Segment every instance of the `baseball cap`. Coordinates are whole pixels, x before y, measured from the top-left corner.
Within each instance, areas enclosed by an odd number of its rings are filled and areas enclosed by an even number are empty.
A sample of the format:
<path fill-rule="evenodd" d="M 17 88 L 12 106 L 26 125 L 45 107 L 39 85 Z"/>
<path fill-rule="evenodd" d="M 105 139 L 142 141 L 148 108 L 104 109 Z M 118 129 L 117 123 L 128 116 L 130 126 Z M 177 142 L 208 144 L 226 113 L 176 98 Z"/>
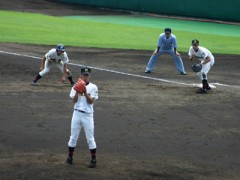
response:
<path fill-rule="evenodd" d="M 85 68 L 81 68 L 81 74 L 88 74 L 88 76 L 91 72 L 91 69 L 88 67 L 83 67 Z"/>
<path fill-rule="evenodd" d="M 65 51 L 64 45 L 62 44 L 58 44 L 56 48 L 56 50 L 61 51 Z"/>
<path fill-rule="evenodd" d="M 199 40 L 195 39 L 193 40 L 192 41 L 192 45 L 197 45 L 198 47 L 199 43 Z"/>
<path fill-rule="evenodd" d="M 171 28 L 167 27 L 166 29 L 165 27 L 165 31 L 164 29 L 165 33 L 171 33 Z"/>

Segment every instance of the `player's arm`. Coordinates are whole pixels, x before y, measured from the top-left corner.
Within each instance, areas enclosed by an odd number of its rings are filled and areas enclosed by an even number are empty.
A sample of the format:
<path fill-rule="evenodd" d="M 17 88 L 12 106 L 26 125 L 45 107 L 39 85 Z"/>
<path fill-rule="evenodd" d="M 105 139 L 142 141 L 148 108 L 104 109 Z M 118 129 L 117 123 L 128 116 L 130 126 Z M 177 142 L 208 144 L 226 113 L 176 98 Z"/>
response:
<path fill-rule="evenodd" d="M 44 68 L 45 63 L 46 59 L 46 57 L 44 56 L 41 62 L 40 69 L 41 72 Z"/>
<path fill-rule="evenodd" d="M 86 99 L 89 104 L 93 104 L 94 100 L 95 99 L 91 97 L 90 94 L 89 95 L 86 91 L 84 94 L 84 95 L 86 98 Z"/>
<path fill-rule="evenodd" d="M 177 56 L 181 56 L 180 55 L 177 51 L 177 49 L 178 48 L 174 47 L 174 52 Z"/>
<path fill-rule="evenodd" d="M 201 62 L 202 66 L 204 64 L 206 64 L 211 61 L 210 57 L 208 55 L 203 62 L 202 60 Z"/>
<path fill-rule="evenodd" d="M 153 53 L 153 55 L 157 55 L 158 54 L 161 47 L 159 46 L 157 46 L 157 47 Z"/>
<path fill-rule="evenodd" d="M 180 55 L 177 51 L 177 41 L 175 37 L 174 36 L 173 40 L 174 54 L 175 52 L 176 56 L 180 56 Z"/>
<path fill-rule="evenodd" d="M 192 61 L 194 57 L 193 53 L 192 52 L 192 48 L 190 47 L 188 54 L 190 62 L 191 61 Z"/>
<path fill-rule="evenodd" d="M 78 92 L 76 91 L 72 88 L 72 89 L 69 96 L 73 101 L 73 103 L 76 103 L 78 100 Z"/>
<path fill-rule="evenodd" d="M 63 64 L 63 74 L 61 78 L 62 83 L 65 82 L 67 73 L 67 64 L 65 64 L 67 63 Z"/>
<path fill-rule="evenodd" d="M 98 99 L 98 89 L 96 86 L 93 91 L 92 90 L 90 94 L 89 95 L 86 91 L 84 94 L 88 103 L 91 104 L 93 104 L 94 101 Z"/>
<path fill-rule="evenodd" d="M 78 100 L 78 93 L 77 91 L 73 97 L 72 96 L 73 102 L 74 103 L 76 103 Z"/>

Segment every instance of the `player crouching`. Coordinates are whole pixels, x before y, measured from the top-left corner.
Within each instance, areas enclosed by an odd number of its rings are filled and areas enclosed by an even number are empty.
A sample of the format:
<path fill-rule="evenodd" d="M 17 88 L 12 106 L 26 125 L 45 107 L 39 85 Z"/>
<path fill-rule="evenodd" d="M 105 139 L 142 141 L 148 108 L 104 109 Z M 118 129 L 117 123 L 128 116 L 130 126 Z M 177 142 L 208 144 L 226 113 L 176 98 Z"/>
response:
<path fill-rule="evenodd" d="M 61 82 L 64 83 L 67 75 L 67 77 L 73 87 L 74 83 L 72 79 L 72 76 L 70 72 L 67 68 L 67 64 L 69 61 L 67 53 L 65 52 L 64 45 L 62 44 L 58 44 L 56 48 L 51 49 L 48 53 L 46 53 L 42 60 L 40 68 L 40 71 L 32 82 L 32 85 L 36 85 L 37 81 L 50 71 L 50 68 L 52 64 L 54 64 L 60 69 L 63 74 L 61 78 Z"/>
<path fill-rule="evenodd" d="M 189 55 L 189 59 L 191 62 L 194 57 L 195 57 L 201 61 L 199 64 L 196 64 L 192 66 L 192 70 L 195 72 L 197 72 L 197 74 L 202 81 L 202 88 L 200 88 L 199 93 L 207 93 L 208 90 L 211 90 L 211 88 L 208 83 L 207 79 L 207 75 L 209 71 L 215 62 L 214 57 L 211 52 L 207 49 L 203 47 L 199 46 L 199 41 L 195 39 L 193 40 L 192 41 L 192 47 L 191 45 L 188 55 Z"/>

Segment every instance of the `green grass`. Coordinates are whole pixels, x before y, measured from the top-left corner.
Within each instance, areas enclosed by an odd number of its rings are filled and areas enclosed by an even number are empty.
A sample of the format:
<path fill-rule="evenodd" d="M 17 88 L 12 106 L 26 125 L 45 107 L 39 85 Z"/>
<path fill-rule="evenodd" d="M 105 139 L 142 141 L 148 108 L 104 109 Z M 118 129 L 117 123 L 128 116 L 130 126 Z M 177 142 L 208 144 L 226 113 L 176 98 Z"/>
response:
<path fill-rule="evenodd" d="M 189 48 L 191 40 L 194 38 L 198 38 L 203 46 L 207 47 L 209 49 L 214 53 L 235 54 L 240 54 L 239 48 L 240 46 L 240 27 L 231 25 L 222 25 L 218 24 L 172 20 L 161 18 L 131 17 L 100 17 L 102 16 L 95 17 L 91 16 L 85 17 L 55 17 L 38 14 L 14 12 L 8 11 L 0 11 L 0 21 L 1 25 L 0 30 L 0 42 L 11 42 L 35 44 L 55 45 L 59 43 L 62 43 L 68 46 L 93 47 L 106 48 L 134 49 L 145 50 L 153 50 L 156 46 L 157 40 L 164 27 L 168 25 L 174 29 L 174 34 L 177 36 L 178 40 L 179 51 L 187 52 Z"/>

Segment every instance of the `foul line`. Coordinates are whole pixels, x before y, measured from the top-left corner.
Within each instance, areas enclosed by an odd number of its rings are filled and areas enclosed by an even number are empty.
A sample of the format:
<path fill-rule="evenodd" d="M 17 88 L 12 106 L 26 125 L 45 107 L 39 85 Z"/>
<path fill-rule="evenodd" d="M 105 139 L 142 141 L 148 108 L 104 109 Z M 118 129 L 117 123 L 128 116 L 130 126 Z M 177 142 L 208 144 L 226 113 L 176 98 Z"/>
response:
<path fill-rule="evenodd" d="M 196 84 L 190 84 L 176 81 L 164 79 L 151 77 L 140 75 L 129 73 L 122 72 L 113 70 L 105 69 L 91 66 L 87 66 L 93 69 L 108 72 L 129 76 L 145 79 L 153 80 L 163 82 L 175 84 L 190 86 L 196 86 Z M 9 52 L 0 50 L 0 54 L 1 53 L 12 55 L 26 57 L 36 59 L 41 59 L 40 57 L 32 56 L 33 55 L 28 55 L 17 53 Z M 240 88 L 239 86 L 236 86 L 218 83 L 212 83 L 210 84 L 221 86 L 229 87 Z M 72 63 L 68 63 L 69 65 L 78 66 L 84 67 L 86 65 Z"/>

